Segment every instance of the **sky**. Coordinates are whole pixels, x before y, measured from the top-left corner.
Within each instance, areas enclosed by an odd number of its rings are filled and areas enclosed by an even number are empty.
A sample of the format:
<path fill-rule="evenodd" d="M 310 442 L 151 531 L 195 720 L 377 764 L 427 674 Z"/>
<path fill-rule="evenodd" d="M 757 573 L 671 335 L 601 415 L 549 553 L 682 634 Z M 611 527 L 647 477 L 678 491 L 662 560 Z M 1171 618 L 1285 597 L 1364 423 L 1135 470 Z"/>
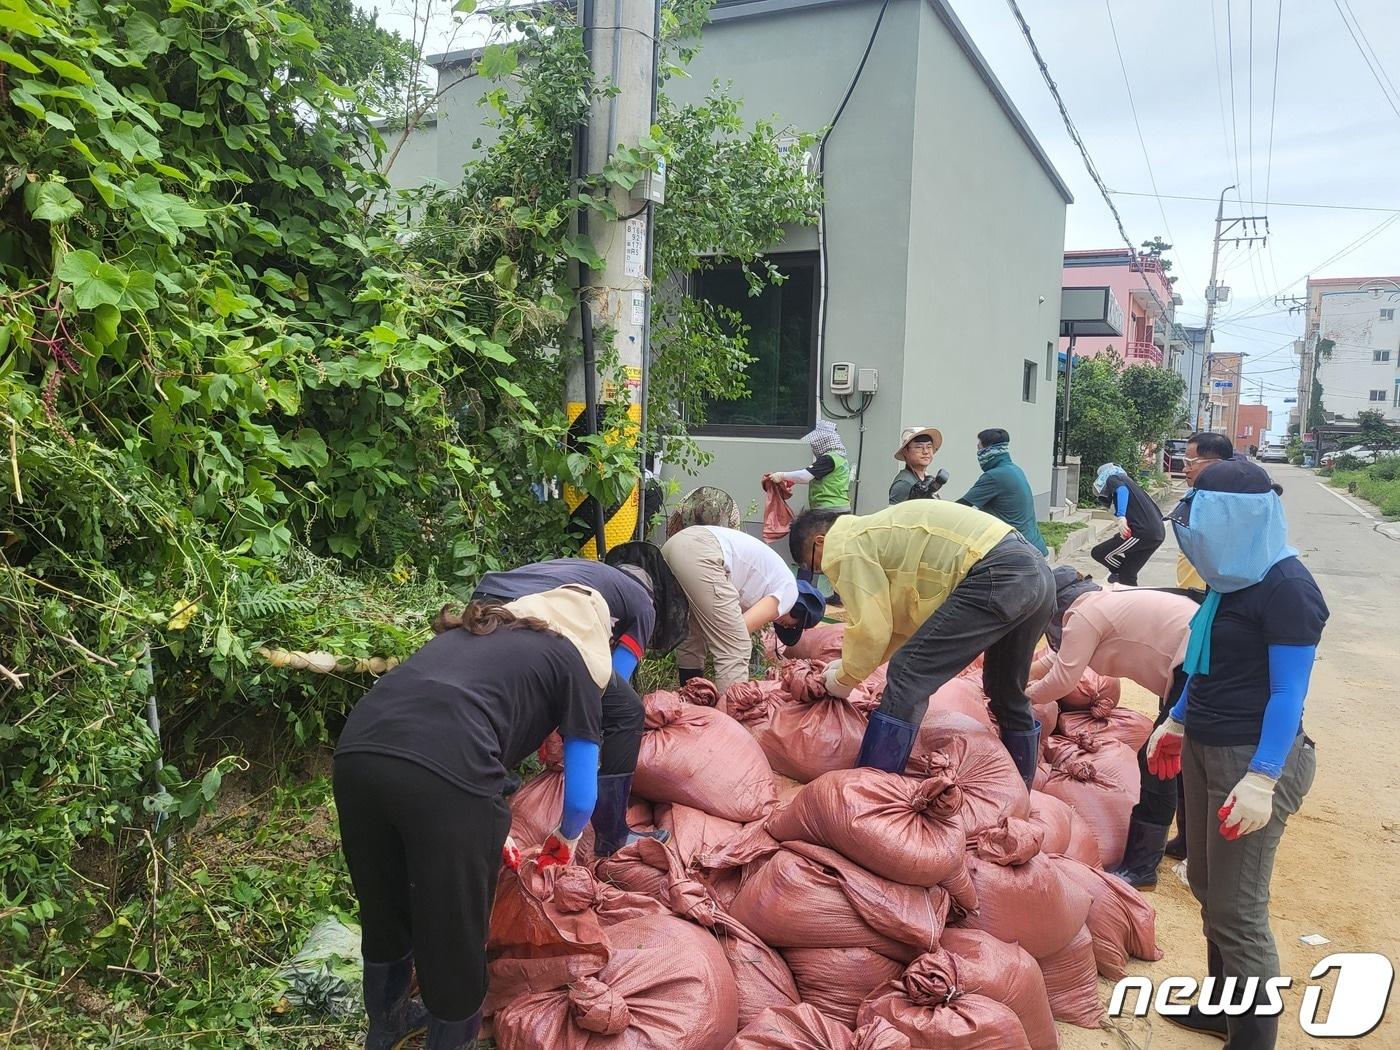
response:
<path fill-rule="evenodd" d="M 1017 0 L 1073 120 L 1135 245 L 1159 235 L 1173 244 L 1179 323 L 1202 323 L 1217 200 L 1228 185 L 1225 215 L 1268 215 L 1266 243 L 1221 248 L 1219 282 L 1231 288 L 1230 300 L 1216 308 L 1215 350 L 1245 353 L 1245 398 L 1260 396 L 1275 411 L 1274 435 L 1283 434 L 1298 375 L 1292 340 L 1302 335 L 1302 315 L 1274 302 L 1276 296 L 1303 296 L 1306 277 L 1400 275 L 1400 0 Z M 1123 247 L 1112 213 L 1089 175 L 1005 0 L 951 0 L 952 6 L 1076 197 L 1066 220 L 1065 249 Z M 445 0 L 437 0 L 426 50 L 472 44 L 470 26 L 453 30 Z M 392 9 L 380 8 L 380 23 L 408 35 L 415 23 L 410 0 L 392 0 Z"/>

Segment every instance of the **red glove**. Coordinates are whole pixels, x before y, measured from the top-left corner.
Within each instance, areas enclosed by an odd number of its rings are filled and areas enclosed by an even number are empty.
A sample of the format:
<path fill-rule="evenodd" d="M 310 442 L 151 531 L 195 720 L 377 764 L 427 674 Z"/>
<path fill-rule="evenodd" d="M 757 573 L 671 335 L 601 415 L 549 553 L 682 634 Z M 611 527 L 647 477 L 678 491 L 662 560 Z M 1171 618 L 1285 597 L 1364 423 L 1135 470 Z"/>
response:
<path fill-rule="evenodd" d="M 521 863 L 521 853 L 512 836 L 508 835 L 502 850 L 502 864 L 513 871 L 518 871 Z"/>
<path fill-rule="evenodd" d="M 1182 749 L 1184 737 L 1184 725 L 1169 716 L 1153 733 L 1147 744 L 1146 761 L 1149 772 L 1163 780 L 1171 779 L 1180 774 L 1182 766 Z"/>
<path fill-rule="evenodd" d="M 564 866 L 573 863 L 575 852 L 581 835 L 571 839 L 565 837 L 559 827 L 546 838 L 537 861 L 538 868 L 543 869 L 552 865 Z"/>

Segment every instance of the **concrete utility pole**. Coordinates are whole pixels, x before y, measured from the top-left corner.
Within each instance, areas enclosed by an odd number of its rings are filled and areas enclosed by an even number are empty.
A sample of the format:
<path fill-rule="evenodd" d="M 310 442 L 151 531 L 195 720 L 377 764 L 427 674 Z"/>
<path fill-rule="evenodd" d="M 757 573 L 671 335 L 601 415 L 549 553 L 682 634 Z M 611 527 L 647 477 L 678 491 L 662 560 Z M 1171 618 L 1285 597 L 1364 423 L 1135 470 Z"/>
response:
<path fill-rule="evenodd" d="M 606 196 L 618 213 L 615 221 L 581 210 L 578 231 L 591 239 L 605 262 L 602 270 L 594 272 L 580 266 L 578 286 L 583 357 L 571 365 L 565 390 L 571 442 L 584 434 L 597 433 L 601 415 L 595 334 L 612 332 L 612 345 L 622 369 L 625 391 L 602 390 L 602 400 L 611 401 L 626 393 L 629 423 L 625 439 L 635 447 L 645 419 L 645 383 L 650 334 L 650 301 L 654 208 L 664 197 L 664 173 L 654 173 L 629 191 L 603 181 L 601 174 L 619 144 L 636 150 L 655 120 L 659 11 L 657 0 L 580 0 L 579 15 L 596 85 L 617 88 L 594 99 L 587 126 L 579 129 L 575 161 L 582 188 L 596 198 Z M 581 550 L 584 557 L 601 558 L 609 547 L 631 540 L 639 527 L 642 489 L 639 483 L 618 503 L 605 507 L 581 491 L 566 486 L 565 495 L 573 521 L 589 537 Z"/>
<path fill-rule="evenodd" d="M 1233 241 L 1236 247 L 1256 241 L 1266 241 L 1268 234 L 1268 221 L 1266 215 L 1252 216 L 1240 216 L 1225 220 L 1223 214 L 1223 204 L 1225 195 L 1236 186 L 1225 187 L 1220 195 L 1215 223 L 1211 272 L 1206 295 L 1207 307 L 1203 345 L 1205 357 L 1202 370 L 1202 389 L 1200 393 L 1195 429 L 1202 430 L 1202 415 L 1209 398 L 1211 389 L 1211 362 L 1213 342 L 1213 325 L 1215 308 L 1220 298 L 1217 283 L 1218 263 L 1222 240 Z M 1241 227 L 1240 234 L 1233 237 L 1228 236 L 1230 230 L 1237 226 Z M 1265 234 L 1258 235 L 1258 223 L 1264 222 Z M 1252 224 L 1253 236 L 1247 233 Z M 1233 431 L 1229 436 L 1234 440 Z"/>

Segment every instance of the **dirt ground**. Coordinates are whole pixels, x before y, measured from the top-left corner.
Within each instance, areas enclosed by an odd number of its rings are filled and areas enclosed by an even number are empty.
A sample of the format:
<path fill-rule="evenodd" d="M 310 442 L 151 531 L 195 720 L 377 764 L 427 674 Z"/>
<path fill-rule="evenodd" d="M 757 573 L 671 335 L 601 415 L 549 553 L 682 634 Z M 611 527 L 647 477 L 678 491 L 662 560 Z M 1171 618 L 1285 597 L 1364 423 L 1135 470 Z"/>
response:
<path fill-rule="evenodd" d="M 1311 473 L 1295 467 L 1270 468 L 1284 487 L 1292 540 L 1324 592 L 1331 614 L 1313 676 L 1305 713 L 1305 729 L 1317 741 L 1318 769 L 1315 785 L 1283 837 L 1273 879 L 1271 914 L 1284 974 L 1293 978 L 1280 1024 L 1279 1047 L 1400 1048 L 1400 1010 L 1392 987 L 1390 1011 L 1376 1030 L 1362 1039 L 1316 1039 L 1302 1032 L 1297 1017 L 1312 967 L 1332 952 L 1380 952 L 1396 963 L 1400 947 L 1400 699 L 1400 543 L 1375 532 L 1375 523 L 1319 486 Z M 1149 899 L 1156 907 L 1158 942 L 1166 957 L 1156 964 L 1135 964 L 1130 971 L 1158 980 L 1177 975 L 1202 977 L 1205 963 L 1198 908 L 1189 891 L 1171 871 L 1168 860 Z M 1060 1025 L 1065 1050 L 1133 1047 L 1149 1050 L 1190 1050 L 1221 1045 L 1217 1040 L 1185 1031 L 1157 1016 L 1119 1021 L 1115 1030 L 1091 1031 Z M 1169 539 L 1142 576 L 1143 585 L 1174 586 L 1175 548 Z M 1124 704 L 1155 715 L 1156 699 L 1125 683 Z M 1336 973 L 1320 979 L 1324 1017 Z M 1313 932 L 1329 938 L 1330 944 L 1310 948 L 1298 939 Z M 1082 558 L 1073 563 L 1101 578 L 1103 570 Z M 1100 981 L 1105 1003 L 1113 986 Z"/>

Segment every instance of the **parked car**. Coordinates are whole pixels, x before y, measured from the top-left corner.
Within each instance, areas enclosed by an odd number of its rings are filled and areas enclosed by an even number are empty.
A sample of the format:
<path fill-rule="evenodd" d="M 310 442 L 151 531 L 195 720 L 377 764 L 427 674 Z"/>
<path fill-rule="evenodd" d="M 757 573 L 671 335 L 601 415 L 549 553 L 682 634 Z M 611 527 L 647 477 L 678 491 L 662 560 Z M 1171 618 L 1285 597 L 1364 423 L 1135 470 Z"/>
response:
<path fill-rule="evenodd" d="M 1185 454 L 1187 443 L 1185 439 L 1168 439 L 1165 444 L 1164 451 L 1164 471 L 1169 475 L 1184 475 L 1186 467 Z"/>
<path fill-rule="evenodd" d="M 1327 453 L 1323 455 L 1320 462 L 1322 466 L 1329 466 L 1342 456 L 1349 456 L 1364 464 L 1371 464 L 1384 457 L 1397 454 L 1392 450 L 1377 451 L 1364 445 L 1355 445 L 1348 448 Z"/>
<path fill-rule="evenodd" d="M 1258 459 L 1262 462 L 1268 463 L 1272 462 L 1279 463 L 1288 463 L 1288 455 L 1287 448 L 1284 444 L 1276 443 L 1271 443 L 1259 450 Z"/>

